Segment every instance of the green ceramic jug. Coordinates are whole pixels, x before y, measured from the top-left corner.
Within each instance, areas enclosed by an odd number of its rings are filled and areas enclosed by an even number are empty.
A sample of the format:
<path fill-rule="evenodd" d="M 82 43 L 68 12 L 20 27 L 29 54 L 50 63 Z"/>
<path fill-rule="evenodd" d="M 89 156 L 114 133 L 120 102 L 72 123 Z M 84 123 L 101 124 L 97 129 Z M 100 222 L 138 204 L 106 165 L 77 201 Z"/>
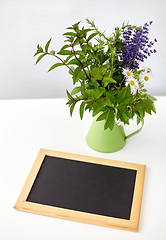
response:
<path fill-rule="evenodd" d="M 125 134 L 124 129 L 122 125 L 115 124 L 112 131 L 108 128 L 109 129 L 104 130 L 104 127 L 105 121 L 96 121 L 97 117 L 98 119 L 98 114 L 94 119 L 87 135 L 86 140 L 87 144 L 94 150 L 99 151 L 97 152 L 110 153 L 115 152 L 121 149 L 125 146 L 126 142 L 127 139 L 133 136 L 141 131 L 143 126 L 143 120 L 141 128 L 125 137 Z"/>

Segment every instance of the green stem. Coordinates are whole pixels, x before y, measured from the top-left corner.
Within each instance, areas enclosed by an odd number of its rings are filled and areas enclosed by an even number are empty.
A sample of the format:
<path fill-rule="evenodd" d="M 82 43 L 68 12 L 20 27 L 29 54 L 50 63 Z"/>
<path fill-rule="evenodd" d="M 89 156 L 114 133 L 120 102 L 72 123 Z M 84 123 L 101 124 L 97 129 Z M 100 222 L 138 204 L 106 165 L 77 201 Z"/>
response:
<path fill-rule="evenodd" d="M 81 62 L 77 57 L 75 53 L 73 45 L 71 45 L 72 49 L 72 51 L 76 59 L 79 63 L 85 74 L 87 78 L 88 80 L 89 78 L 89 77 L 86 72 L 84 68 L 82 63 Z"/>
<path fill-rule="evenodd" d="M 121 90 L 121 86 L 125 79 L 124 77 L 120 84 L 120 88 Z"/>
<path fill-rule="evenodd" d="M 68 68 L 73 74 L 74 72 L 62 59 L 56 55 L 51 54 L 47 52 L 44 52 L 45 54 L 50 55 L 55 57 L 59 60 L 67 67 L 68 67 Z"/>
<path fill-rule="evenodd" d="M 111 69 L 109 75 L 109 77 L 112 77 L 113 73 L 113 65 L 114 55 L 113 50 L 111 46 L 108 41 L 107 39 L 107 43 L 111 51 Z"/>
<path fill-rule="evenodd" d="M 53 55 L 47 52 L 44 52 L 45 54 L 50 55 L 55 57 L 59 60 L 67 67 L 68 67 L 68 68 L 74 75 L 74 72 L 62 59 L 56 55 Z M 78 80 L 81 84 L 81 80 L 79 79 Z"/>

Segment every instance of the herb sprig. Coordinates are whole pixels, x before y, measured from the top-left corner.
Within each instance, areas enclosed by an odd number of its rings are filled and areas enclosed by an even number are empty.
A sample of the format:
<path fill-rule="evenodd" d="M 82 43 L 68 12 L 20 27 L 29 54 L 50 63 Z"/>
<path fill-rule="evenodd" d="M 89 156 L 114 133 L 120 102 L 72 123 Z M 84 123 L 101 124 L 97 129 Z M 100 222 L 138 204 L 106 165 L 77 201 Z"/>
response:
<path fill-rule="evenodd" d="M 69 73 L 72 77 L 74 87 L 71 93 L 67 92 L 68 100 L 67 104 L 70 108 L 70 114 L 72 115 L 75 106 L 77 102 L 81 102 L 80 107 L 80 116 L 82 120 L 85 111 L 88 110 L 94 116 L 101 113 L 97 120 L 100 121 L 105 120 L 104 129 L 108 128 L 113 129 L 115 121 L 121 120 L 125 124 L 129 124 L 129 119 L 132 119 L 136 114 L 137 118 L 137 124 L 145 118 L 145 113 L 152 114 L 152 112 L 156 113 L 154 102 L 157 99 L 148 94 L 145 86 L 151 75 L 151 68 L 139 69 L 139 65 L 149 56 L 157 51 L 153 47 L 154 43 L 158 40 L 150 41 L 148 37 L 149 27 L 153 22 L 145 23 L 143 27 L 132 26 L 128 24 L 123 23 L 121 27 L 116 27 L 111 36 L 107 37 L 104 32 L 99 31 L 94 22 L 87 19 L 88 28 L 80 27 L 80 22 L 77 23 L 67 28 L 67 32 L 63 34 L 65 38 L 64 45 L 57 54 L 54 50 L 48 51 L 52 38 L 47 42 L 44 49 L 38 44 L 37 46 L 37 50 L 34 56 L 39 55 L 37 59 L 36 64 L 47 55 L 51 55 L 60 61 L 50 67 L 48 71 L 49 72 L 60 66 L 65 66 L 69 69 Z"/>

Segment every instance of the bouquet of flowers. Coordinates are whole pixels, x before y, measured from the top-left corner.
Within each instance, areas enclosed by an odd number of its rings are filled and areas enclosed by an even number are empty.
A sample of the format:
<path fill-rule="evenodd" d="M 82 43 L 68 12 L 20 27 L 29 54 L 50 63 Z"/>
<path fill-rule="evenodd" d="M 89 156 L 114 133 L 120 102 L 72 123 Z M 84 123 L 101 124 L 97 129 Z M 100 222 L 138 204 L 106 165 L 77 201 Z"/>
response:
<path fill-rule="evenodd" d="M 51 39 L 46 43 L 44 50 L 39 44 L 37 47 L 37 51 L 34 56 L 39 55 L 36 64 L 45 56 L 49 55 L 53 56 L 59 61 L 49 68 L 48 72 L 60 66 L 65 66 L 69 69 L 69 73 L 72 77 L 74 87 L 71 93 L 67 92 L 68 100 L 67 104 L 70 108 L 70 114 L 72 115 L 75 106 L 77 102 L 80 102 L 80 117 L 83 118 L 83 114 L 87 109 L 94 116 L 100 113 L 97 121 L 105 120 L 104 129 L 110 128 L 112 130 L 116 121 L 117 122 L 121 121 L 125 124 L 129 124 L 129 119 L 133 119 L 134 116 L 137 116 L 137 124 L 144 119 L 145 113 L 152 114 L 152 112 L 156 113 L 154 104 L 155 98 L 147 93 L 146 84 L 149 82 L 152 75 L 152 70 L 149 68 L 144 68 L 140 69 L 140 64 L 148 57 L 157 51 L 154 48 L 154 43 L 158 41 L 156 38 L 152 41 L 148 39 L 149 28 L 153 21 L 146 23 L 142 26 L 138 27 L 123 23 L 121 27 L 116 27 L 111 36 L 107 37 L 104 32 L 99 31 L 94 22 L 87 19 L 88 27 L 80 27 L 80 22 L 73 25 L 63 34 L 65 37 L 64 45 L 57 54 L 54 50 L 48 51 L 50 45 Z"/>

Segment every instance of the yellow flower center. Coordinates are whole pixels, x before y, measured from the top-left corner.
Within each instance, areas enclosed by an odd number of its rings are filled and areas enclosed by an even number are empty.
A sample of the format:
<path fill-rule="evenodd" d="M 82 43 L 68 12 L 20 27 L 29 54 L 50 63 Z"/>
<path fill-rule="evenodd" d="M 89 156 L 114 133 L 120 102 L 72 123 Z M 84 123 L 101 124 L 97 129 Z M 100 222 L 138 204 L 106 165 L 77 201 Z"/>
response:
<path fill-rule="evenodd" d="M 125 73 L 129 76 L 131 76 L 131 73 L 128 71 Z"/>
<path fill-rule="evenodd" d="M 146 68 L 151 72 L 153 71 L 149 68 Z"/>
<path fill-rule="evenodd" d="M 133 87 L 135 84 L 134 80 L 130 80 L 130 83 Z"/>
<path fill-rule="evenodd" d="M 147 77 L 146 75 L 144 78 L 145 81 L 148 81 L 149 79 L 148 75 Z"/>

